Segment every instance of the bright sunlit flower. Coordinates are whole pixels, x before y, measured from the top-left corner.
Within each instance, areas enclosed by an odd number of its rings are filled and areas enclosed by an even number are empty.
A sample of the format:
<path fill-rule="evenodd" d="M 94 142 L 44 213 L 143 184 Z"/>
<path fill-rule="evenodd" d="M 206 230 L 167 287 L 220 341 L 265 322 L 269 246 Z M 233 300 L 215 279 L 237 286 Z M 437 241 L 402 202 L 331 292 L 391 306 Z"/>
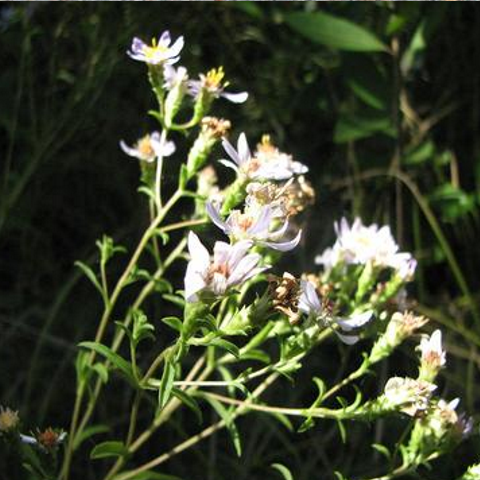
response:
<path fill-rule="evenodd" d="M 297 246 L 301 238 L 301 230 L 292 240 L 286 241 L 281 241 L 285 234 L 290 223 L 286 221 L 276 230 L 272 230 L 272 225 L 275 219 L 274 211 L 270 206 L 266 205 L 256 209 L 245 210 L 243 213 L 238 210 L 233 210 L 226 220 L 222 219 L 218 209 L 211 203 L 207 201 L 206 208 L 207 212 L 213 223 L 234 240 L 247 239 L 276 250 L 285 252 L 291 250 Z"/>
<path fill-rule="evenodd" d="M 202 74 L 199 75 L 199 80 L 193 80 L 189 81 L 189 92 L 196 100 L 202 91 L 214 98 L 222 97 L 234 103 L 244 103 L 248 98 L 248 92 L 230 93 L 225 91 L 225 88 L 229 85 L 229 81 L 224 81 L 225 73 L 222 66 L 217 69 L 211 69 L 206 75 Z"/>
<path fill-rule="evenodd" d="M 322 303 L 317 293 L 315 286 L 309 280 L 301 280 L 301 293 L 298 302 L 298 309 L 317 321 L 320 321 L 326 325 L 337 325 L 338 327 L 335 332 L 341 341 L 349 345 L 353 345 L 359 340 L 359 336 L 351 332 L 363 326 L 372 319 L 373 312 L 370 310 L 354 315 L 348 318 L 335 318 L 331 319 L 329 313 L 323 309 Z"/>
<path fill-rule="evenodd" d="M 315 260 L 317 264 L 323 264 L 327 271 L 342 261 L 346 264 L 365 264 L 371 261 L 374 266 L 393 268 L 404 280 L 410 280 L 415 270 L 416 262 L 408 252 L 398 252 L 398 247 L 388 226 L 379 227 L 375 224 L 368 226 L 363 225 L 360 219 L 356 218 L 351 227 L 346 219 L 342 218 L 339 223 L 335 222 L 334 226 L 337 235 L 337 239 L 333 247 L 325 250 L 322 255 L 318 256 Z"/>
<path fill-rule="evenodd" d="M 121 148 L 127 155 L 149 163 L 156 161 L 154 160 L 160 156 L 164 157 L 172 155 L 176 149 L 175 144 L 171 141 L 166 141 L 162 143 L 160 132 L 154 132 L 144 136 L 132 147 L 128 146 L 123 140 L 119 143 Z"/>
<path fill-rule="evenodd" d="M 188 247 L 191 259 L 188 264 L 185 277 L 185 297 L 187 302 L 194 302 L 198 300 L 198 294 L 203 291 L 210 292 L 217 296 L 222 295 L 230 288 L 241 284 L 270 267 L 258 267 L 261 256 L 255 253 L 247 253 L 253 242 L 246 240 L 240 241 L 232 245 L 222 242 L 216 242 L 212 260 L 208 251 L 193 232 L 190 232 L 188 238 Z"/>
<path fill-rule="evenodd" d="M 233 169 L 239 174 L 243 175 L 251 180 L 268 180 L 281 181 L 290 179 L 292 176 L 306 173 L 308 169 L 305 165 L 293 160 L 291 156 L 281 152 L 271 144 L 268 136 L 264 136 L 254 155 L 251 154 L 245 134 L 241 133 L 237 142 L 237 150 L 232 146 L 228 140 L 224 139 L 222 144 L 224 148 L 231 160 L 221 160 L 221 163 Z"/>
<path fill-rule="evenodd" d="M 171 46 L 171 37 L 169 31 L 164 31 L 158 41 L 155 39 L 152 40 L 152 44 L 148 45 L 140 39 L 136 37 L 133 39 L 130 50 L 126 52 L 132 59 L 144 62 L 151 65 L 158 65 L 160 64 L 171 65 L 175 63 L 180 59 L 179 55 L 184 45 L 184 41 L 183 36 L 179 37 Z"/>

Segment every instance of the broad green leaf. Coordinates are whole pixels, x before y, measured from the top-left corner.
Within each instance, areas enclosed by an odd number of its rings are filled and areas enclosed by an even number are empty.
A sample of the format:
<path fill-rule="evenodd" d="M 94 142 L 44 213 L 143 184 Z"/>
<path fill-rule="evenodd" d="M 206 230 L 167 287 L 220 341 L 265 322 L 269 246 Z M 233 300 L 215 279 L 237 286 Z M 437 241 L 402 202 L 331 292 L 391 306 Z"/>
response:
<path fill-rule="evenodd" d="M 113 364 L 117 368 L 124 374 L 131 383 L 135 385 L 136 383 L 131 364 L 122 357 L 104 345 L 96 342 L 85 341 L 80 343 L 79 346 L 96 352 L 103 356 Z"/>
<path fill-rule="evenodd" d="M 312 13 L 304 12 L 296 12 L 285 15 L 285 21 L 293 30 L 312 41 L 316 43 L 341 50 L 370 52 L 379 51 L 388 51 L 387 46 L 379 40 L 375 34 L 362 27 L 342 18 L 323 12 L 316 12 Z"/>
<path fill-rule="evenodd" d="M 159 388 L 158 396 L 159 402 L 159 409 L 163 409 L 171 397 L 174 379 L 175 379 L 175 367 L 170 361 L 166 361 L 161 381 Z"/>
<path fill-rule="evenodd" d="M 128 450 L 126 446 L 122 442 L 118 441 L 106 441 L 95 446 L 90 454 L 90 459 L 98 459 L 110 457 L 121 457 L 127 454 Z"/>
<path fill-rule="evenodd" d="M 292 474 L 288 468 L 282 464 L 278 463 L 275 463 L 271 465 L 271 467 L 279 472 L 282 476 L 284 480 L 294 480 L 294 478 Z"/>
<path fill-rule="evenodd" d="M 86 440 L 91 437 L 100 433 L 104 433 L 109 431 L 110 427 L 106 425 L 92 425 L 94 426 L 87 427 L 81 431 L 79 435 L 75 436 L 73 446 L 73 450 L 75 450 Z"/>

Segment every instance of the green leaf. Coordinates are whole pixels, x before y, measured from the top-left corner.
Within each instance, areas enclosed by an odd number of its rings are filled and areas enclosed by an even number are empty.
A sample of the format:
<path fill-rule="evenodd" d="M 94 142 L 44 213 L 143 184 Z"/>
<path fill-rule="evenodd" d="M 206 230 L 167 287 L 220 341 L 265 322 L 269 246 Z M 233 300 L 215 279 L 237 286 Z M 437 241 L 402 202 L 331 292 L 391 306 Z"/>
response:
<path fill-rule="evenodd" d="M 159 409 L 163 409 L 171 397 L 174 379 L 175 379 L 175 366 L 169 361 L 166 360 L 158 393 Z"/>
<path fill-rule="evenodd" d="M 161 321 L 173 329 L 181 333 L 183 328 L 183 322 L 177 317 L 172 316 L 168 316 L 161 319 Z"/>
<path fill-rule="evenodd" d="M 279 472 L 282 476 L 284 480 L 294 480 L 294 478 L 292 474 L 289 469 L 285 466 L 279 463 L 273 463 L 275 464 L 271 464 L 271 467 Z"/>
<path fill-rule="evenodd" d="M 250 1 L 237 1 L 230 4 L 233 8 L 235 8 L 243 12 L 256 19 L 262 19 L 264 16 L 262 9 L 256 4 Z"/>
<path fill-rule="evenodd" d="M 341 115 L 335 127 L 334 138 L 335 143 L 346 143 L 352 141 L 370 137 L 379 133 L 383 133 L 392 137 L 395 137 L 395 133 L 390 116 L 384 114 L 378 115 L 367 115 L 361 116 L 348 113 Z"/>
<path fill-rule="evenodd" d="M 116 353 L 106 346 L 102 344 L 95 342 L 86 341 L 80 343 L 79 346 L 96 352 L 103 356 L 108 360 L 125 375 L 130 382 L 134 385 L 137 383 L 134 376 L 131 364 L 122 357 Z"/>
<path fill-rule="evenodd" d="M 134 345 L 136 346 L 143 340 L 148 338 L 155 340 L 154 332 L 155 328 L 152 324 L 148 322 L 148 318 L 142 311 L 138 310 L 134 310 L 132 313 L 133 317 L 133 322 L 132 337 Z"/>
<path fill-rule="evenodd" d="M 172 394 L 176 397 L 185 405 L 193 411 L 197 417 L 200 424 L 202 423 L 203 419 L 202 411 L 199 406 L 197 401 L 190 395 L 184 391 L 176 387 L 172 387 Z"/>
<path fill-rule="evenodd" d="M 230 353 L 237 358 L 239 357 L 239 350 L 237 346 L 231 342 L 228 341 L 224 339 L 219 338 L 215 338 L 210 341 L 210 345 L 224 349 Z"/>
<path fill-rule="evenodd" d="M 106 425 L 92 425 L 94 426 L 87 427 L 81 431 L 79 435 L 75 436 L 73 446 L 73 450 L 75 450 L 86 440 L 91 437 L 100 433 L 104 433 L 109 431 L 110 427 Z"/>
<path fill-rule="evenodd" d="M 112 457 L 121 457 L 125 456 L 128 452 L 127 448 L 122 442 L 118 441 L 106 441 L 95 446 L 90 454 L 90 459 L 98 459 Z"/>
<path fill-rule="evenodd" d="M 384 445 L 380 444 L 372 444 L 372 448 L 373 448 L 381 454 L 389 461 L 390 461 L 392 457 L 390 452 L 388 448 Z"/>
<path fill-rule="evenodd" d="M 93 365 L 93 369 L 98 375 L 103 383 L 107 383 L 108 381 L 109 375 L 108 368 L 102 363 L 97 362 Z"/>
<path fill-rule="evenodd" d="M 104 293 L 100 283 L 92 269 L 87 265 L 81 261 L 77 261 L 76 260 L 75 265 L 76 266 L 82 270 L 82 271 L 101 294 L 103 298 Z"/>
<path fill-rule="evenodd" d="M 368 30 L 345 19 L 322 12 L 316 12 L 312 13 L 304 12 L 296 12 L 285 15 L 285 20 L 288 26 L 306 38 L 316 43 L 342 50 L 365 52 L 372 51 L 388 51 L 387 46 L 378 39 L 377 36 Z"/>
<path fill-rule="evenodd" d="M 234 422 L 232 414 L 234 411 L 234 409 L 226 409 L 220 402 L 213 398 L 208 395 L 204 395 L 201 391 L 196 394 L 207 400 L 217 413 L 223 420 L 232 440 L 236 453 L 240 457 L 242 451 L 240 437 L 238 430 Z"/>
<path fill-rule="evenodd" d="M 166 300 L 169 301 L 174 304 L 181 308 L 184 308 L 185 304 L 185 299 L 182 297 L 178 295 L 170 294 L 165 294 L 161 296 Z"/>

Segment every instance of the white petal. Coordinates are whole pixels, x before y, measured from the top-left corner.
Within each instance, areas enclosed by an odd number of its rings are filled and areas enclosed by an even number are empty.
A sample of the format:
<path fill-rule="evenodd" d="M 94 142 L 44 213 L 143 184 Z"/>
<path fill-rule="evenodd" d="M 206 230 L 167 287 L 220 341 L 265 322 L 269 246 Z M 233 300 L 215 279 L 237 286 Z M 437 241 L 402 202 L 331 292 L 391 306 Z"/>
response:
<path fill-rule="evenodd" d="M 359 338 L 359 336 L 353 335 L 343 335 L 337 332 L 335 332 L 339 339 L 344 343 L 348 345 L 352 345 L 358 342 Z"/>
<path fill-rule="evenodd" d="M 320 314 L 322 309 L 320 300 L 316 292 L 315 286 L 309 281 L 301 280 L 301 285 L 302 293 L 299 299 L 299 307 L 303 312 L 308 313 Z"/>
<path fill-rule="evenodd" d="M 236 172 L 238 173 L 239 170 L 237 165 L 233 162 L 225 159 L 220 159 L 219 162 L 227 167 L 232 169 Z"/>
<path fill-rule="evenodd" d="M 258 254 L 253 253 L 245 256 L 240 260 L 231 273 L 228 279 L 228 285 L 231 286 L 238 284 L 246 280 L 251 277 L 255 268 L 258 264 L 261 258 L 262 257 Z"/>
<path fill-rule="evenodd" d="M 234 93 L 222 92 L 221 96 L 230 101 L 237 104 L 244 103 L 248 98 L 248 92 L 244 92 Z"/>
<path fill-rule="evenodd" d="M 239 167 L 241 163 L 240 160 L 239 155 L 235 149 L 231 144 L 225 137 L 222 141 L 222 145 L 224 149 L 233 161 L 234 161 Z"/>
<path fill-rule="evenodd" d="M 177 57 L 182 49 L 184 45 L 184 39 L 181 35 L 169 49 L 169 56 L 173 57 Z"/>
<path fill-rule="evenodd" d="M 158 44 L 162 46 L 167 47 L 169 46 L 171 42 L 171 39 L 170 32 L 167 30 L 163 32 L 159 40 Z"/>
<path fill-rule="evenodd" d="M 197 293 L 205 288 L 206 284 L 203 271 L 199 270 L 199 265 L 192 260 L 188 263 L 185 276 L 184 282 L 185 298 L 187 302 L 195 302 L 197 299 Z"/>
<path fill-rule="evenodd" d="M 270 248 L 283 252 L 289 251 L 295 248 L 299 243 L 301 239 L 302 231 L 300 230 L 296 236 L 296 237 L 291 240 L 283 242 L 261 242 L 265 245 Z"/>
<path fill-rule="evenodd" d="M 138 150 L 129 146 L 122 140 L 119 144 L 121 149 L 128 155 L 132 157 L 139 158 L 140 158 L 138 151 Z"/>
<path fill-rule="evenodd" d="M 244 133 L 240 133 L 237 144 L 239 164 L 239 166 L 249 161 L 251 157 L 251 154 L 246 137 Z"/>
<path fill-rule="evenodd" d="M 197 235 L 190 230 L 188 238 L 188 247 L 190 255 L 196 264 L 201 266 L 207 270 L 210 265 L 210 255 L 208 251 L 205 247 L 200 241 Z"/>
<path fill-rule="evenodd" d="M 353 329 L 358 328 L 364 325 L 371 320 L 373 313 L 374 312 L 370 310 L 365 312 L 358 314 L 346 319 L 336 319 L 336 323 L 345 331 L 349 331 Z"/>
<path fill-rule="evenodd" d="M 272 209 L 267 205 L 261 208 L 260 213 L 255 222 L 247 231 L 248 235 L 254 236 L 258 235 L 262 233 L 268 234 L 268 231 L 271 223 L 272 217 Z"/>

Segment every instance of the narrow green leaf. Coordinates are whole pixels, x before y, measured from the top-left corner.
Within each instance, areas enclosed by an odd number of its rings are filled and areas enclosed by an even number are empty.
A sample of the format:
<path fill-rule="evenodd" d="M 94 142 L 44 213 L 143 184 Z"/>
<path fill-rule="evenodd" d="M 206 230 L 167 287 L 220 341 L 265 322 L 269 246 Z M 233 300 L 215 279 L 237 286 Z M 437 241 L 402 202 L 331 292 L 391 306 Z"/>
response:
<path fill-rule="evenodd" d="M 96 352 L 103 356 L 108 360 L 126 376 L 128 380 L 130 380 L 132 384 L 136 385 L 136 382 L 131 365 L 131 364 L 122 357 L 104 345 L 96 342 L 85 341 L 80 343 L 79 346 Z"/>
<path fill-rule="evenodd" d="M 95 446 L 90 454 L 90 459 L 98 459 L 110 457 L 121 457 L 127 454 L 128 450 L 126 446 L 122 442 L 118 441 L 106 441 Z"/>
<path fill-rule="evenodd" d="M 221 348 L 226 350 L 234 356 L 238 358 L 239 356 L 239 350 L 237 346 L 231 342 L 228 341 L 224 339 L 219 338 L 215 338 L 211 340 L 210 345 L 213 346 Z"/>
<path fill-rule="evenodd" d="M 92 425 L 94 426 L 87 427 L 81 431 L 79 435 L 75 436 L 73 446 L 73 450 L 75 450 L 86 440 L 91 437 L 100 433 L 104 433 L 109 431 L 110 427 L 106 425 Z"/>
<path fill-rule="evenodd" d="M 159 390 L 159 409 L 163 409 L 169 400 L 171 396 L 174 381 L 175 377 L 175 366 L 170 362 L 166 360 Z"/>
<path fill-rule="evenodd" d="M 295 31 L 313 42 L 341 50 L 358 51 L 388 51 L 387 46 L 378 39 L 377 36 L 368 30 L 345 19 L 322 12 L 295 12 L 285 15 L 286 24 Z"/>
<path fill-rule="evenodd" d="M 132 476 L 128 474 L 132 471 L 123 471 L 122 473 L 114 477 L 114 480 L 121 478 L 128 475 L 131 480 L 183 480 L 179 477 L 167 474 L 160 473 L 152 471 L 145 471 Z"/>
<path fill-rule="evenodd" d="M 100 283 L 92 269 L 87 265 L 84 263 L 80 261 L 76 261 L 74 266 L 76 266 L 82 270 L 82 271 L 90 281 L 101 294 L 103 297 L 104 293 Z"/>
<path fill-rule="evenodd" d="M 177 317 L 172 316 L 168 316 L 161 319 L 161 321 L 173 329 L 181 333 L 183 328 L 183 322 Z"/>
<path fill-rule="evenodd" d="M 203 419 L 202 411 L 199 406 L 197 401 L 190 395 L 186 392 L 176 387 L 172 387 L 172 394 L 180 400 L 184 404 L 194 412 L 197 417 L 200 424 L 202 423 Z"/>
<path fill-rule="evenodd" d="M 294 478 L 292 474 L 288 468 L 284 465 L 279 463 L 273 463 L 275 464 L 271 464 L 271 467 L 279 472 L 282 476 L 284 480 L 294 480 Z"/>

